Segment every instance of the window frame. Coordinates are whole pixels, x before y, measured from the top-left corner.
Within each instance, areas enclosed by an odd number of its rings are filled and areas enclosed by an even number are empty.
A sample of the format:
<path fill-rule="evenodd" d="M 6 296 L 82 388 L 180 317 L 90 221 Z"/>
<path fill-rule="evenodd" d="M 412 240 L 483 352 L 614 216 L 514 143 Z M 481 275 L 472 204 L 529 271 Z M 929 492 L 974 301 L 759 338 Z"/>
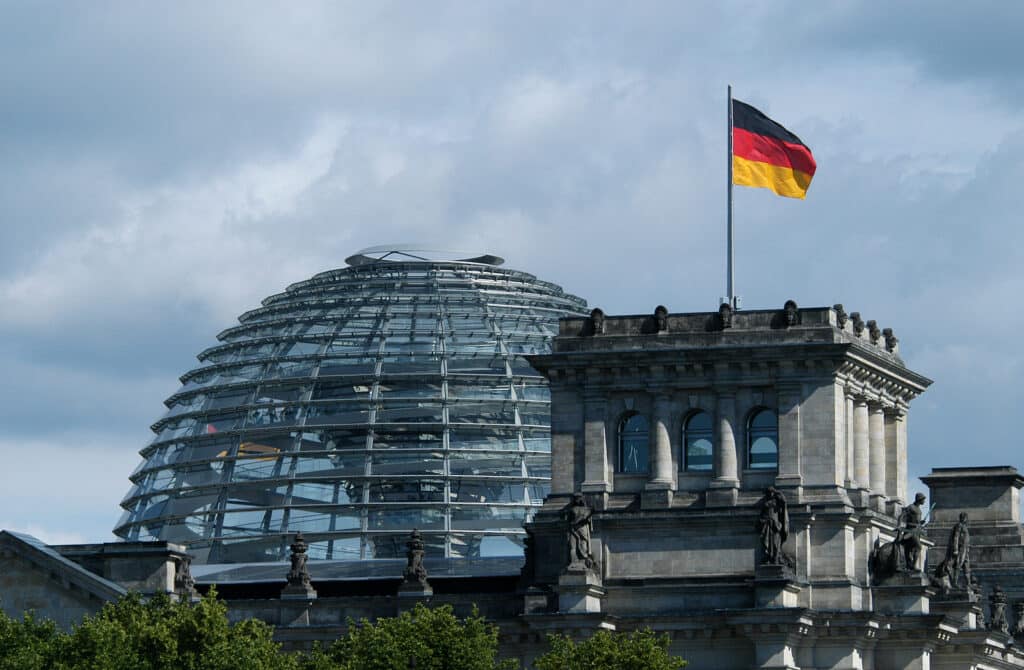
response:
<path fill-rule="evenodd" d="M 711 413 L 705 410 L 695 410 L 686 416 L 683 421 L 682 438 L 682 449 L 681 468 L 684 473 L 704 475 L 713 474 L 715 465 L 714 460 L 715 448 L 714 421 Z M 710 446 L 710 462 L 707 468 L 694 468 L 690 462 L 690 452 L 691 438 L 706 438 Z M 708 423 L 708 428 L 695 430 L 690 427 L 692 422 L 702 416 L 707 417 Z"/>
<path fill-rule="evenodd" d="M 616 464 L 616 473 L 627 475 L 644 475 L 650 473 L 650 421 L 647 416 L 640 412 L 631 411 L 622 415 L 617 423 L 616 440 L 617 445 Z M 636 438 L 643 434 L 645 442 L 645 461 L 643 469 L 631 470 L 626 469 L 625 464 L 626 430 L 629 423 L 635 419 L 641 419 L 644 423 L 646 430 L 642 432 L 636 430 Z"/>

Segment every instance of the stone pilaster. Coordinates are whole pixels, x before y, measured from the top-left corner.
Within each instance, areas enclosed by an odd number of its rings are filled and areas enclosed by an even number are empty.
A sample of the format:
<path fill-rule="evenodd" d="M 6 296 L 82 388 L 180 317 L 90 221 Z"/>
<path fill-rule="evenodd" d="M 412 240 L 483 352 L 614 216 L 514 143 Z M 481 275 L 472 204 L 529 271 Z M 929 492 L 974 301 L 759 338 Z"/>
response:
<path fill-rule="evenodd" d="M 605 424 L 606 412 L 606 399 L 602 396 L 586 396 L 584 400 L 584 437 L 585 465 L 584 480 L 581 487 L 583 492 L 595 494 L 608 494 L 612 489 Z"/>
<path fill-rule="evenodd" d="M 891 499 L 901 504 L 906 501 L 907 458 L 905 414 L 897 409 L 885 413 L 885 435 L 886 451 L 885 494 Z"/>
<path fill-rule="evenodd" d="M 854 420 L 854 401 L 851 390 L 848 386 L 845 390 L 845 410 L 844 421 L 846 452 L 847 472 L 846 470 L 845 484 L 846 488 L 855 488 L 855 477 Z"/>
<path fill-rule="evenodd" d="M 869 415 L 867 401 L 862 398 L 855 398 L 853 402 L 854 478 L 854 484 L 856 488 L 870 488 L 870 477 L 869 464 L 870 460 L 869 443 Z"/>
<path fill-rule="evenodd" d="M 884 496 L 886 488 L 886 451 L 884 410 L 881 405 L 873 404 L 869 408 L 869 425 L 868 429 L 869 447 L 869 487 L 873 496 Z"/>

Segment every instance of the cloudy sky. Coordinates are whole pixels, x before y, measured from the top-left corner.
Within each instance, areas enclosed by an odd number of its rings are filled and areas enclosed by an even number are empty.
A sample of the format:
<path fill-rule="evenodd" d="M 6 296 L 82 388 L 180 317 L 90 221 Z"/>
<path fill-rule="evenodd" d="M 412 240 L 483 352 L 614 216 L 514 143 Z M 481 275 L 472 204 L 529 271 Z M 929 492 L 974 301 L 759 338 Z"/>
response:
<path fill-rule="evenodd" d="M 895 330 L 908 365 L 936 381 L 910 412 L 911 473 L 960 464 L 1024 464 L 1013 432 L 1021 402 L 1024 271 L 1021 266 L 1024 159 L 1024 80 L 1019 45 L 1024 5 L 1006 2 L 639 2 L 455 2 L 197 3 L 0 2 L 0 497 L 0 526 L 59 542 L 108 539 L 150 426 L 199 351 L 263 297 L 317 272 L 344 265 L 344 257 L 366 246 L 405 241 L 498 253 L 512 266 L 558 283 L 611 313 L 645 313 L 661 302 L 672 311 L 713 310 L 724 291 L 725 86 L 794 130 L 813 149 L 819 168 L 806 202 L 779 198 L 764 190 L 736 190 L 737 286 L 747 308 L 777 308 L 789 297 L 806 306 L 840 303 Z"/>

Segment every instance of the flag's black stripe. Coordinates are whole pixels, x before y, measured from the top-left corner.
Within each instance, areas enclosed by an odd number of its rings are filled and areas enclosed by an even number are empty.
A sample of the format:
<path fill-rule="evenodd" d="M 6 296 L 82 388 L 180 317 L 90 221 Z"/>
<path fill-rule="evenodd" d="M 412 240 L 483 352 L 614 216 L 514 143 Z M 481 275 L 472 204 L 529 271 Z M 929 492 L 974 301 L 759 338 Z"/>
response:
<path fill-rule="evenodd" d="M 778 139 L 787 142 L 806 146 L 797 136 L 752 106 L 733 98 L 733 126 L 753 133 Z"/>

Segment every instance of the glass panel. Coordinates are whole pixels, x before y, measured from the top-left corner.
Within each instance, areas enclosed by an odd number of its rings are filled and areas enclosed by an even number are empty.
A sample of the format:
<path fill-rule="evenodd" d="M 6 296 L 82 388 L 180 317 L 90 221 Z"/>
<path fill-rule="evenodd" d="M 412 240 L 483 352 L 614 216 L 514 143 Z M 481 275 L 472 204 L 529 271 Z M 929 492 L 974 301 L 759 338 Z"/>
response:
<path fill-rule="evenodd" d="M 374 429 L 373 449 L 384 449 L 429 448 L 442 449 L 442 436 L 440 432 L 425 432 L 411 431 L 407 432 L 401 431 Z"/>
<path fill-rule="evenodd" d="M 522 457 L 514 453 L 460 452 L 451 452 L 449 466 L 451 475 L 482 475 L 511 476 L 522 477 Z"/>
<path fill-rule="evenodd" d="M 439 423 L 443 422 L 442 411 L 442 406 L 440 402 L 404 402 L 400 400 L 386 403 L 379 408 L 376 413 L 376 423 Z"/>
<path fill-rule="evenodd" d="M 295 472 L 306 476 L 345 478 L 363 476 L 366 472 L 366 452 L 352 451 L 336 451 L 329 454 L 313 454 L 303 455 L 296 458 L 295 467 Z"/>
<path fill-rule="evenodd" d="M 753 469 L 773 469 L 777 468 L 777 445 L 774 436 L 752 436 L 749 467 Z"/>
<path fill-rule="evenodd" d="M 514 403 L 510 402 L 459 402 L 451 403 L 449 410 L 449 421 L 454 424 L 459 423 L 465 423 L 476 424 L 480 423 L 491 424 L 504 424 L 515 425 Z"/>
<path fill-rule="evenodd" d="M 306 425 L 325 424 L 365 424 L 369 422 L 369 410 L 363 402 L 329 402 L 310 405 L 308 409 L 308 414 L 306 420 Z"/>
<path fill-rule="evenodd" d="M 290 425 L 294 424 L 301 418 L 303 408 L 300 406 L 292 405 L 290 406 L 268 406 L 255 408 L 249 411 L 246 422 L 246 426 L 253 427 L 279 425 Z"/>
<path fill-rule="evenodd" d="M 464 506 L 452 506 L 451 515 L 451 529 L 456 530 L 500 530 L 514 532 L 520 531 L 526 515 L 526 507 Z"/>
<path fill-rule="evenodd" d="M 372 385 L 340 381 L 320 382 L 313 390 L 312 400 L 331 399 L 358 399 L 369 400 Z"/>
<path fill-rule="evenodd" d="M 412 507 L 397 507 L 375 508 L 371 507 L 368 512 L 368 530 L 410 530 L 414 528 L 422 530 L 443 530 L 445 525 L 444 513 L 438 508 Z"/>
<path fill-rule="evenodd" d="M 503 480 L 484 480 L 468 478 L 453 477 L 450 484 L 452 502 L 471 503 L 503 503 L 524 504 L 525 488 L 522 482 Z"/>
<path fill-rule="evenodd" d="M 277 384 L 263 384 L 256 394 L 255 404 L 269 404 L 300 401 L 303 397 L 307 386 L 290 384 L 283 385 Z"/>
<path fill-rule="evenodd" d="M 381 373 L 389 375 L 423 373 L 435 373 L 440 374 L 441 368 L 441 357 L 437 355 L 425 354 L 420 355 L 410 354 L 390 354 L 383 356 Z"/>
<path fill-rule="evenodd" d="M 379 383 L 379 397 L 384 399 L 397 398 L 417 398 L 440 399 L 442 395 L 440 382 L 421 381 L 411 382 L 396 381 L 392 379 Z"/>
<path fill-rule="evenodd" d="M 336 508 L 329 514 L 324 511 L 309 512 L 297 510 L 293 510 L 289 519 L 289 530 L 300 530 L 304 532 L 327 532 L 333 530 L 358 530 L 362 527 L 358 508 Z"/>
<path fill-rule="evenodd" d="M 320 352 L 323 346 L 323 342 L 313 339 L 308 340 L 298 340 L 294 342 L 283 344 L 279 355 L 284 356 L 293 356 L 312 355 Z"/>
<path fill-rule="evenodd" d="M 443 452 L 425 452 L 421 451 L 409 452 L 402 452 L 388 451 L 384 453 L 373 453 L 371 471 L 375 475 L 396 475 L 423 473 L 441 476 L 444 472 Z"/>
<path fill-rule="evenodd" d="M 269 363 L 265 377 L 269 379 L 278 378 L 301 377 L 309 377 L 312 373 L 315 364 L 315 360 L 301 360 L 297 361 L 280 361 Z"/>
<path fill-rule="evenodd" d="M 478 383 L 466 382 L 448 382 L 449 398 L 472 399 L 486 399 L 507 400 L 511 398 L 510 384 L 503 382 L 496 383 L 490 379 Z"/>
<path fill-rule="evenodd" d="M 371 356 L 359 357 L 335 358 L 326 358 L 322 360 L 320 368 L 320 376 L 331 375 L 373 375 L 375 370 L 376 362 L 376 358 Z"/>
<path fill-rule="evenodd" d="M 296 482 L 293 487 L 292 498 L 292 504 L 298 506 L 306 504 L 349 502 L 340 483 Z"/>
<path fill-rule="evenodd" d="M 219 371 L 212 383 L 223 384 L 254 380 L 259 379 L 263 369 L 263 364 L 254 365 L 238 366 L 224 369 Z"/>
<path fill-rule="evenodd" d="M 237 459 L 234 465 L 233 476 L 234 480 L 248 480 L 263 479 L 273 477 L 280 477 L 282 464 L 279 457 L 272 455 L 241 458 Z"/>
<path fill-rule="evenodd" d="M 457 430 L 453 428 L 450 433 L 449 445 L 451 450 L 478 449 L 519 451 L 518 437 L 514 429 L 507 432 L 495 431 L 487 431 Z"/>
<path fill-rule="evenodd" d="M 348 335 L 336 337 L 329 345 L 326 350 L 328 354 L 363 354 L 368 353 L 375 354 L 379 346 L 379 340 L 375 337 L 370 337 L 362 335 Z"/>
<path fill-rule="evenodd" d="M 369 481 L 369 502 L 442 502 L 444 497 L 444 484 L 442 480 L 402 479 L 394 479 L 386 481 Z"/>
<path fill-rule="evenodd" d="M 458 356 L 449 358 L 448 363 L 448 372 L 451 374 L 489 374 L 501 376 L 506 376 L 507 372 L 504 358 L 499 356 L 485 356 L 471 357 Z"/>

